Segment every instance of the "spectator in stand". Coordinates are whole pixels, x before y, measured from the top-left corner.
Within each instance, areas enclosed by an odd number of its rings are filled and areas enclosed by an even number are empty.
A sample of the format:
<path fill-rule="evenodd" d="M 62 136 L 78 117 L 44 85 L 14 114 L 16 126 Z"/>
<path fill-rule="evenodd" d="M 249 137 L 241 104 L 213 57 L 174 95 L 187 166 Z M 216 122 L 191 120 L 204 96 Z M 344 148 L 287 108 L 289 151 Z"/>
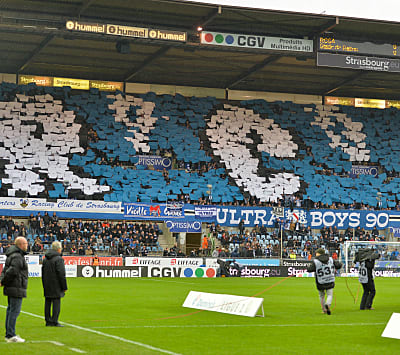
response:
<path fill-rule="evenodd" d="M 192 249 L 191 253 L 190 251 L 190 256 L 191 258 L 196 257 L 198 256 L 195 249 Z M 168 249 L 166 249 L 167 251 L 168 253 Z M 166 256 L 165 254 L 164 256 Z M 165 253 L 165 250 L 164 251 Z"/>
<path fill-rule="evenodd" d="M 375 241 L 378 236 L 379 238 L 379 231 L 378 231 L 376 226 L 375 225 L 371 233 L 374 238 Z"/>
<path fill-rule="evenodd" d="M 10 231 L 15 225 L 14 220 L 13 222 L 12 216 L 9 216 L 6 223 L 7 223 L 7 231 Z M 14 229 L 15 231 L 15 228 Z"/>
<path fill-rule="evenodd" d="M 206 235 L 203 236 L 202 245 L 202 249 L 204 253 L 204 256 L 208 256 L 208 252 L 209 244 L 208 239 Z"/>
<path fill-rule="evenodd" d="M 32 248 L 32 252 L 35 253 L 39 253 L 43 250 L 43 246 L 36 240 L 35 240 L 33 245 Z"/>
<path fill-rule="evenodd" d="M 177 257 L 185 257 L 185 255 L 180 248 L 179 250 L 178 248 Z"/>
<path fill-rule="evenodd" d="M 51 217 L 49 216 L 47 211 L 46 211 L 43 217 L 43 222 L 46 229 L 50 224 L 51 220 Z"/>
<path fill-rule="evenodd" d="M 7 221 L 5 216 L 3 216 L 5 215 L 1 216 L 0 223 L 0 231 L 1 235 L 7 233 Z"/>

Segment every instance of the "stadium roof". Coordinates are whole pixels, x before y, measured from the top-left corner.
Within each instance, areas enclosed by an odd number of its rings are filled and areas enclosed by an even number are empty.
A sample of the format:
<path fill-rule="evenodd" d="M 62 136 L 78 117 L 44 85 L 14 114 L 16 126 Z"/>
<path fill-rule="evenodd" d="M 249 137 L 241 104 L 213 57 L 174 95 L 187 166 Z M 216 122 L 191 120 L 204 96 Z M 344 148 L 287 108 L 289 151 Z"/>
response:
<path fill-rule="evenodd" d="M 218 46 L 199 45 L 198 25 L 209 31 L 278 37 L 315 39 L 325 32 L 331 32 L 338 38 L 356 41 L 366 41 L 380 43 L 395 43 L 400 37 L 400 23 L 327 16 L 227 7 L 187 2 L 155 0 L 83 0 L 36 0 L 1 0 L 0 5 L 0 72 L 104 80 L 173 85 L 208 87 L 241 90 L 296 93 L 303 94 L 400 99 L 400 73 L 317 67 L 315 53 L 259 50 Z M 66 30 L 66 23 L 69 19 L 84 22 L 142 27 L 188 32 L 188 42 L 166 41 L 140 38 L 124 38 L 96 33 L 90 33 Z M 116 43 L 122 39 L 130 43 L 130 54 L 121 54 L 116 49 Z"/>

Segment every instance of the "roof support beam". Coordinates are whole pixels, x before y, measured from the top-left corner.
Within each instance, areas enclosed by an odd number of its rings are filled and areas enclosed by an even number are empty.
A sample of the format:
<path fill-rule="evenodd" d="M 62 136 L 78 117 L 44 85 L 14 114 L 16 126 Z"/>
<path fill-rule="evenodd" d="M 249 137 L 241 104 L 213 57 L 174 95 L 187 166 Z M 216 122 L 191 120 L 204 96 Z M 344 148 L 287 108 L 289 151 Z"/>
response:
<path fill-rule="evenodd" d="M 217 8 L 212 11 L 205 17 L 201 20 L 199 21 L 201 22 L 196 25 L 197 30 L 200 26 L 203 29 L 206 25 L 210 23 L 213 19 L 222 13 L 222 6 L 218 6 Z"/>
<path fill-rule="evenodd" d="M 48 34 L 44 39 L 32 53 L 26 58 L 25 59 L 22 65 L 17 69 L 17 73 L 19 73 L 25 69 L 32 61 L 35 57 L 36 55 L 40 53 L 40 51 L 47 47 L 47 46 L 50 42 L 55 36 L 55 34 Z"/>
<path fill-rule="evenodd" d="M 254 73 L 260 70 L 266 66 L 274 62 L 283 56 L 281 55 L 270 55 L 265 59 L 261 62 L 255 65 L 243 73 L 226 85 L 226 89 L 230 89 L 235 86 L 248 77 Z"/>
<path fill-rule="evenodd" d="M 126 76 L 123 81 L 128 81 L 131 79 L 144 69 L 145 67 L 164 54 L 170 49 L 170 46 L 164 46 L 151 55 L 146 59 L 136 68 L 133 71 L 126 75 Z"/>
<path fill-rule="evenodd" d="M 335 27 L 339 24 L 339 17 L 334 18 L 336 19 L 332 19 L 328 21 L 313 32 L 309 33 L 308 37 L 311 38 L 317 37 L 317 36 L 321 35 L 326 32 L 329 31 Z"/>
<path fill-rule="evenodd" d="M 82 14 L 95 0 L 84 0 L 80 6 L 77 10 L 75 16 L 79 18 Z"/>
<path fill-rule="evenodd" d="M 365 74 L 364 70 L 360 72 L 336 84 L 330 88 L 326 89 L 324 93 L 321 95 L 325 96 L 330 94 L 336 91 L 342 87 L 343 86 L 355 81 Z"/>

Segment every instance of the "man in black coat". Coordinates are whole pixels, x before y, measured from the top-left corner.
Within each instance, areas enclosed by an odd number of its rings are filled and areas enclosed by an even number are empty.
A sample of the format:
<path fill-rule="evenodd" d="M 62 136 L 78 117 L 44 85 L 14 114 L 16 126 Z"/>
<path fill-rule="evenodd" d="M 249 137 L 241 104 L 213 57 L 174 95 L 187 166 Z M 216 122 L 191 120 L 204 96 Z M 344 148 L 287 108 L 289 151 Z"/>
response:
<path fill-rule="evenodd" d="M 64 261 L 61 255 L 62 247 L 60 242 L 56 241 L 52 243 L 51 248 L 45 255 L 42 267 L 42 282 L 44 290 L 45 302 L 45 314 L 46 326 L 53 326 L 62 327 L 62 325 L 57 321 L 60 313 L 60 298 L 64 296 L 67 289 L 67 285 Z M 51 306 L 53 312 L 51 313 Z"/>
<path fill-rule="evenodd" d="M 6 254 L 7 258 L 0 279 L 0 286 L 4 287 L 3 294 L 8 297 L 8 305 L 6 313 L 6 331 L 5 340 L 9 343 L 23 343 L 25 340 L 16 335 L 15 328 L 17 318 L 21 310 L 22 303 L 22 299 L 26 297 L 26 293 L 28 282 L 28 267 L 24 257 L 27 253 L 28 243 L 24 237 L 19 237 L 15 239 L 15 245 L 14 245 L 7 249 Z"/>

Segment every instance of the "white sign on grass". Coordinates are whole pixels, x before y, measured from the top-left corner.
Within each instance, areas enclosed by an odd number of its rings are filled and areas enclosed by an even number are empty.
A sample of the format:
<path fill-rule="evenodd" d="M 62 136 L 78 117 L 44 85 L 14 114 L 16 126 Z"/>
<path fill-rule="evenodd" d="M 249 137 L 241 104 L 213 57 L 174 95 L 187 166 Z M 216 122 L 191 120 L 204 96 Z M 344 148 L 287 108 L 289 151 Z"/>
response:
<path fill-rule="evenodd" d="M 223 294 L 217 294 L 193 291 L 190 292 L 184 302 L 183 307 L 212 311 L 236 315 L 251 317 L 255 317 L 263 302 L 264 298 L 257 298 Z"/>
<path fill-rule="evenodd" d="M 382 337 L 386 337 L 391 338 L 400 339 L 400 313 L 393 313 L 388 323 L 387 324 L 385 329 L 382 334 Z"/>

